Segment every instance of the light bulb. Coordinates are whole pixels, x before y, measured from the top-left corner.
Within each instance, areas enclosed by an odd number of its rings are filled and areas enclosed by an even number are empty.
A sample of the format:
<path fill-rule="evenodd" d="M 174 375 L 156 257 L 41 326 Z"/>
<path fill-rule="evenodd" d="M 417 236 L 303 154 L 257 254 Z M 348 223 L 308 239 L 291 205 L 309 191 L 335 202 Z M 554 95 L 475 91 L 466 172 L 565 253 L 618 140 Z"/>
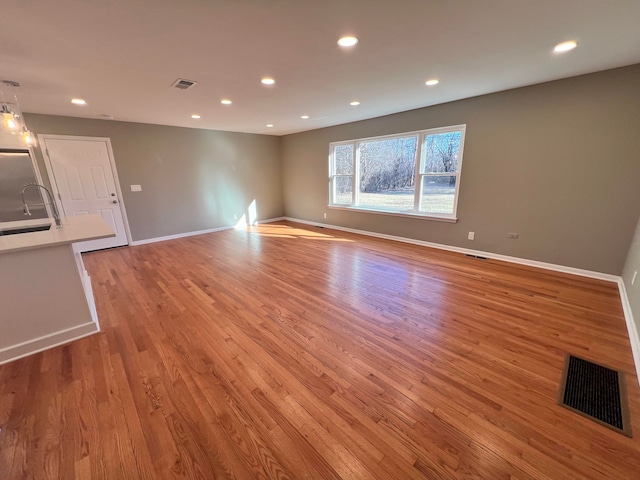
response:
<path fill-rule="evenodd" d="M 21 135 L 24 143 L 29 146 L 33 146 L 33 147 L 37 146 L 37 142 L 36 138 L 33 134 L 33 133 L 27 130 L 24 130 Z"/>
<path fill-rule="evenodd" d="M 339 39 L 337 43 L 342 47 L 350 47 L 354 46 L 358 43 L 358 39 L 354 36 L 344 36 Z"/>
<path fill-rule="evenodd" d="M 15 114 L 13 113 L 3 113 L 3 122 L 6 128 L 9 130 L 14 133 L 18 131 L 19 129 L 19 121 Z"/>
<path fill-rule="evenodd" d="M 566 41 L 556 45 L 554 48 L 554 53 L 564 53 L 572 50 L 576 48 L 578 44 L 576 41 Z"/>

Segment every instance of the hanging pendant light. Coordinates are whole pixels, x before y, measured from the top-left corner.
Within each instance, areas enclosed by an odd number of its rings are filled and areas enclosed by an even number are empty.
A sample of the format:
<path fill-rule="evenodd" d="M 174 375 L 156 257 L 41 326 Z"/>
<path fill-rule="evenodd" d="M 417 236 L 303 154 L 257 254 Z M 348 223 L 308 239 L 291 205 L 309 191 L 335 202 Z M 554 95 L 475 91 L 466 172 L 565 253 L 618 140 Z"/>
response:
<path fill-rule="evenodd" d="M 37 141 L 33 133 L 28 130 L 19 107 L 17 95 L 15 89 L 21 85 L 19 83 L 11 80 L 2 80 L 2 82 L 7 88 L 11 88 L 13 93 L 13 102 L 5 100 L 4 92 L 0 90 L 1 97 L 0 106 L 0 113 L 2 120 L 1 128 L 4 132 L 15 135 L 19 135 L 22 141 L 26 146 L 33 147 L 37 146 Z"/>

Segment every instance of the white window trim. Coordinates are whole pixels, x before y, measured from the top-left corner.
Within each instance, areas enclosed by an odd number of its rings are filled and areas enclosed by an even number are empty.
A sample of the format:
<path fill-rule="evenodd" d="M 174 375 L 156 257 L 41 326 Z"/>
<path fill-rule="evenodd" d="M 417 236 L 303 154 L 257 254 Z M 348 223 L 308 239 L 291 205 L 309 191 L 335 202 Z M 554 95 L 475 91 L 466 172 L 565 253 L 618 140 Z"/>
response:
<path fill-rule="evenodd" d="M 411 217 L 452 223 L 456 223 L 458 219 L 456 216 L 444 214 L 422 213 L 414 211 L 409 211 L 395 210 L 395 211 L 375 209 L 368 207 L 337 205 L 330 204 L 326 207 L 333 210 L 341 210 L 386 215 L 392 216 Z"/>
<path fill-rule="evenodd" d="M 466 124 L 456 125 L 395 134 L 331 142 L 329 146 L 330 150 L 328 159 L 329 163 L 329 201 L 327 207 L 331 209 L 397 216 L 412 217 L 453 223 L 457 221 L 457 212 L 462 166 L 464 155 L 464 148 L 466 129 Z M 359 163 L 360 149 L 356 146 L 361 142 L 383 140 L 396 138 L 401 139 L 410 136 L 418 136 L 418 142 L 416 147 L 415 172 L 415 183 L 414 206 L 413 210 L 387 210 L 358 206 L 359 196 L 359 188 L 356 180 L 359 176 Z M 428 135 L 455 131 L 460 131 L 461 135 L 458 168 L 456 172 L 421 173 L 422 155 L 422 147 Z M 456 178 L 453 210 L 452 214 L 441 214 L 422 212 L 419 209 L 422 196 L 423 180 L 424 176 L 452 176 Z M 354 151 L 353 175 L 339 175 L 334 173 L 335 163 L 333 157 L 336 147 L 342 145 L 353 145 Z M 347 176 L 352 178 L 352 205 L 330 203 L 335 196 L 336 183 L 333 179 L 341 176 Z"/>

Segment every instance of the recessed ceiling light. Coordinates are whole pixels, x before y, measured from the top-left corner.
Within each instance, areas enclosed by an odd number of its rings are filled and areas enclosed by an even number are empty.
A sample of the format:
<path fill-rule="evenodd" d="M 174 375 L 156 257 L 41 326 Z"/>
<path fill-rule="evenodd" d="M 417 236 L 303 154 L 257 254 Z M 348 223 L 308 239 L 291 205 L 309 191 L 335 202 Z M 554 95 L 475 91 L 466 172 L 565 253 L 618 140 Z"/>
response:
<path fill-rule="evenodd" d="M 225 105 L 229 105 L 232 104 L 232 101 L 228 99 L 222 99 L 220 103 Z"/>
<path fill-rule="evenodd" d="M 271 85 L 275 84 L 275 80 L 273 78 L 269 77 L 265 77 L 261 79 L 261 83 L 265 85 Z"/>
<path fill-rule="evenodd" d="M 266 127 L 268 128 L 272 128 L 275 126 L 272 124 L 267 124 Z"/>
<path fill-rule="evenodd" d="M 86 105 L 87 102 L 83 99 L 79 98 L 73 98 L 71 101 L 72 104 L 79 105 Z"/>
<path fill-rule="evenodd" d="M 352 106 L 356 106 L 360 105 L 360 102 L 358 101 L 354 101 L 350 102 L 351 107 Z"/>
<path fill-rule="evenodd" d="M 572 50 L 576 48 L 578 44 L 576 41 L 566 41 L 556 45 L 554 48 L 554 52 L 557 53 L 564 53 Z"/>
<path fill-rule="evenodd" d="M 337 43 L 342 47 L 350 47 L 354 46 L 358 43 L 358 39 L 354 36 L 344 36 L 339 39 Z"/>
<path fill-rule="evenodd" d="M 194 119 L 200 119 L 201 117 L 201 116 L 197 114 L 195 114 L 191 115 L 191 118 Z"/>
<path fill-rule="evenodd" d="M 437 79 L 431 79 L 429 80 L 428 80 L 424 83 L 428 86 L 433 86 L 438 84 L 439 82 L 439 80 Z"/>
<path fill-rule="evenodd" d="M 303 115 L 299 118 L 303 119 L 307 119 L 310 117 L 307 115 Z"/>

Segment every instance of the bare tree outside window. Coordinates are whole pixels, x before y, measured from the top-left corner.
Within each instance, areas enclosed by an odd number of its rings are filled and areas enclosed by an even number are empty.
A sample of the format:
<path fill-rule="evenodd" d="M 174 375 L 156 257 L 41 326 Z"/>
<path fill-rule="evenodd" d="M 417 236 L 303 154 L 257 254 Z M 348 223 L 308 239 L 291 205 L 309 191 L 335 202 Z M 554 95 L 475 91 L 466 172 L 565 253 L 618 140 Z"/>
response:
<path fill-rule="evenodd" d="M 436 134 L 427 135 L 425 144 L 426 152 L 426 161 L 423 162 L 423 173 L 441 173 L 454 172 L 458 171 L 458 159 L 460 148 L 461 132 L 448 132 Z"/>
<path fill-rule="evenodd" d="M 459 168 L 459 158 L 462 133 L 457 131 L 425 135 L 426 139 L 423 145 L 423 154 L 422 169 L 423 177 L 422 194 L 420 200 L 420 210 L 432 213 L 448 212 L 453 211 L 457 177 L 450 175 L 439 175 L 458 172 Z"/>
<path fill-rule="evenodd" d="M 412 209 L 414 205 L 415 183 L 415 165 L 418 136 L 363 142 L 359 143 L 359 178 L 360 200 L 359 204 L 363 206 L 383 206 L 388 209 L 399 210 Z"/>

